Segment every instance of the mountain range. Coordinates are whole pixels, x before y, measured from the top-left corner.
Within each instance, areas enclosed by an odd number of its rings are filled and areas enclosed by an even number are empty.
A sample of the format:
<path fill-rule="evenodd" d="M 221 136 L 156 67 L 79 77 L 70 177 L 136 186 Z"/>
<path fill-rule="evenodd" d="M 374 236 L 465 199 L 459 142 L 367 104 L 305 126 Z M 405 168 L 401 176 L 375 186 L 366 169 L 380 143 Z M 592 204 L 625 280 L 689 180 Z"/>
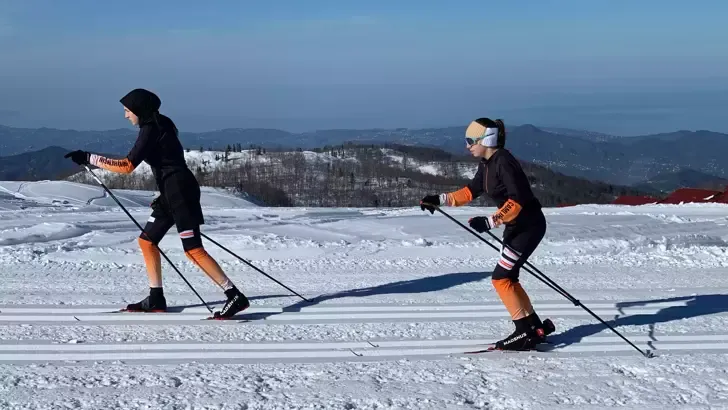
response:
<path fill-rule="evenodd" d="M 474 176 L 479 162 L 471 156 L 450 154 L 440 149 L 398 144 L 367 145 L 345 144 L 340 146 L 317 149 L 311 151 L 254 149 L 238 151 L 237 147 L 230 151 L 185 151 L 185 161 L 201 185 L 234 190 L 269 206 L 341 206 L 350 207 L 373 206 L 410 206 L 418 204 L 423 195 L 430 193 L 450 192 L 462 188 Z M 521 161 L 534 193 L 544 206 L 556 206 L 585 203 L 610 203 L 619 195 L 643 195 L 649 193 L 634 188 L 596 182 L 564 175 L 535 164 Z M 150 166 L 143 163 L 134 173 L 126 175 L 97 170 L 96 174 L 112 189 L 156 189 Z M 95 184 L 93 177 L 83 171 L 65 178 L 74 182 Z M 475 199 L 471 205 L 496 205 L 484 195 Z"/>
<path fill-rule="evenodd" d="M 50 146 L 37 151 L 27 152 L 20 154 L 4 157 L 0 157 L 0 180 L 9 181 L 18 181 L 23 180 L 28 181 L 52 179 L 53 180 L 62 179 L 78 169 L 78 165 L 63 157 L 69 150 L 56 146 Z"/>
<path fill-rule="evenodd" d="M 621 185 L 638 185 L 645 187 L 659 175 L 661 189 L 678 187 L 686 171 L 706 176 L 694 182 L 728 177 L 728 134 L 702 130 L 694 131 L 680 130 L 670 133 L 630 137 L 621 137 L 595 132 L 557 128 L 541 128 L 528 124 L 508 127 L 507 146 L 519 159 L 544 166 L 567 175 Z M 404 128 L 386 129 L 334 129 L 297 133 L 274 129 L 228 129 L 198 133 L 181 132 L 180 138 L 187 149 L 211 149 L 224 150 L 226 146 L 263 147 L 270 149 L 311 149 L 319 147 L 339 145 L 348 142 L 380 144 L 387 143 L 439 148 L 454 154 L 467 154 L 463 137 L 465 126 L 413 129 Z M 125 156 L 137 136 L 135 129 L 120 129 L 104 131 L 87 131 L 59 130 L 49 128 L 27 129 L 0 126 L 0 147 L 5 156 L 37 151 L 44 156 L 48 154 L 44 149 L 53 146 L 69 150 L 79 149 Z M 0 169 L 6 168 L 7 157 L 0 161 Z M 12 162 L 22 163 L 26 160 L 16 158 Z"/>
<path fill-rule="evenodd" d="M 641 190 L 652 190 L 667 193 L 672 191 L 677 188 L 686 187 L 706 189 L 711 189 L 723 191 L 728 187 L 728 179 L 719 177 L 689 169 L 685 169 L 676 172 L 672 172 L 655 175 L 646 181 L 633 185 L 633 188 Z"/>

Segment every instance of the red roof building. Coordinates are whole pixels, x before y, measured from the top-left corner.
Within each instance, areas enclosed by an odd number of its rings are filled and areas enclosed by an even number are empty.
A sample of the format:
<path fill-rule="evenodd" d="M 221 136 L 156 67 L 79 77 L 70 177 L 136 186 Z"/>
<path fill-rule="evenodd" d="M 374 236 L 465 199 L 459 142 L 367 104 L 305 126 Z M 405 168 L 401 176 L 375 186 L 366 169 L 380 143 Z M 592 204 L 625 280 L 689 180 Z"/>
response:
<path fill-rule="evenodd" d="M 631 206 L 650 204 L 658 203 L 662 199 L 649 196 L 630 196 L 626 195 L 624 196 L 620 196 L 615 199 L 611 204 L 622 205 L 633 205 Z"/>
<path fill-rule="evenodd" d="M 724 191 L 716 195 L 712 198 L 711 198 L 710 202 L 717 203 L 721 203 L 728 204 L 728 191 Z"/>
<path fill-rule="evenodd" d="M 674 191 L 658 203 L 665 204 L 699 203 L 711 202 L 715 202 L 715 200 L 723 195 L 723 192 L 713 190 L 690 188 L 681 188 Z"/>

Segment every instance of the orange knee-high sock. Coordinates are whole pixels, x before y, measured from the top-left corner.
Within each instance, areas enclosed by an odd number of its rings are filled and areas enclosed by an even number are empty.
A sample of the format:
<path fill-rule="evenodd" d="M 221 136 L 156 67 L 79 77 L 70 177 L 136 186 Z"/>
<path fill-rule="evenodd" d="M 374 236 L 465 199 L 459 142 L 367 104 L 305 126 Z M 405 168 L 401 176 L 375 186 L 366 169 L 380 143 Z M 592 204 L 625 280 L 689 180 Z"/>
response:
<path fill-rule="evenodd" d="M 496 279 L 492 281 L 493 285 L 501 300 L 510 314 L 513 320 L 521 319 L 528 316 L 534 312 L 532 305 L 528 296 L 522 287 L 519 282 L 514 282 L 509 279 Z"/>
<path fill-rule="evenodd" d="M 162 288 L 161 262 L 161 257 L 158 248 L 152 242 L 138 237 L 138 243 L 141 249 L 147 270 L 149 283 L 150 288 Z"/>
<path fill-rule="evenodd" d="M 219 286 L 224 290 L 228 290 L 234 287 L 232 281 L 228 278 L 219 265 L 206 251 L 203 247 L 199 247 L 185 252 L 186 256 L 202 270 Z"/>

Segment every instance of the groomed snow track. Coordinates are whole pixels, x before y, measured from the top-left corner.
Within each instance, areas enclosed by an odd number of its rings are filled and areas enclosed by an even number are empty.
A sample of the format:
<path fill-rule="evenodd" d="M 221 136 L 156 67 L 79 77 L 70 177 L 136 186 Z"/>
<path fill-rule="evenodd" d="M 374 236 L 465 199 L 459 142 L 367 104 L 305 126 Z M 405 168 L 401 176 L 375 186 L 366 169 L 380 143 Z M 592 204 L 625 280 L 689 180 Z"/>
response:
<path fill-rule="evenodd" d="M 187 343 L 183 342 L 119 343 L 47 343 L 6 340 L 0 344 L 0 363 L 103 361 L 137 362 L 202 361 L 231 363 L 280 362 L 296 361 L 309 362 L 368 360 L 433 359 L 464 354 L 469 351 L 480 349 L 498 339 L 498 335 L 476 339 L 371 339 L 356 341 L 315 341 L 295 340 L 268 342 Z M 161 325 L 208 326 L 266 326 L 272 324 L 307 325 L 431 321 L 470 321 L 497 320 L 503 317 L 502 306 L 498 303 L 481 304 L 401 305 L 384 304 L 307 306 L 288 311 L 284 308 L 254 307 L 228 321 L 209 321 L 205 307 L 170 308 L 169 313 L 120 313 L 112 306 L 0 306 L 0 325 L 36 326 L 41 325 L 72 326 L 105 326 L 132 325 L 152 327 Z M 670 334 L 628 335 L 642 349 L 673 354 L 703 352 L 728 352 L 728 332 L 711 334 Z M 540 355 L 639 354 L 616 335 L 595 335 L 574 339 L 557 331 L 551 338 L 550 344 L 542 348 L 543 352 L 517 353 Z M 665 302 L 639 307 L 620 307 L 620 303 L 595 302 L 585 303 L 597 315 L 626 322 L 635 317 L 654 316 L 667 309 L 688 308 L 688 302 Z M 558 301 L 541 301 L 537 306 L 542 317 L 590 317 L 584 309 Z M 727 315 L 720 307 L 715 307 L 716 314 Z M 494 352 L 489 355 L 515 354 L 510 352 Z"/>

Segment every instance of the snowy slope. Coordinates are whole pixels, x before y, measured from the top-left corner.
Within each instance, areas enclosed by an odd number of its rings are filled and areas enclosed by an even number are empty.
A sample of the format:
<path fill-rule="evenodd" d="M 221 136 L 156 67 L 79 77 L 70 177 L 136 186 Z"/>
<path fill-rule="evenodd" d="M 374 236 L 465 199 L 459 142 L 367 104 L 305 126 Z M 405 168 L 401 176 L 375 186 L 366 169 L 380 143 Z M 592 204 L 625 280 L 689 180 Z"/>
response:
<path fill-rule="evenodd" d="M 221 151 L 195 151 L 191 150 L 184 153 L 186 163 L 190 169 L 195 170 L 199 168 L 209 172 L 227 167 L 236 167 L 245 162 L 273 164 L 281 166 L 281 156 L 266 154 L 256 155 L 256 150 L 244 150 L 241 152 L 229 152 L 227 162 L 225 159 L 225 152 Z M 301 153 L 307 161 L 329 163 L 339 161 L 357 161 L 353 158 L 337 158 L 332 156 L 328 153 L 321 153 L 310 151 L 302 151 Z M 146 162 L 142 162 L 134 172 L 135 175 L 146 176 L 151 176 L 152 172 L 150 167 Z M 113 173 L 103 169 L 93 170 L 102 180 Z M 71 179 L 85 176 L 85 171 L 68 178 Z"/>
<path fill-rule="evenodd" d="M 395 164 L 421 173 L 435 175 L 446 175 L 444 167 L 451 166 L 447 162 L 437 161 L 428 162 L 424 161 L 420 161 L 412 158 L 407 158 L 405 163 L 405 158 L 402 153 L 392 149 L 382 148 L 381 152 Z M 477 164 L 462 162 L 458 162 L 455 167 L 457 172 L 454 176 L 456 175 L 460 177 L 468 179 L 473 178 L 477 170 Z"/>
<path fill-rule="evenodd" d="M 76 209 L 80 206 L 92 206 L 117 207 L 116 202 L 105 191 L 102 186 L 76 183 L 65 181 L 44 181 L 30 182 L 0 181 L 0 210 L 11 210 L 48 205 L 64 206 Z M 203 206 L 243 208 L 257 206 L 245 199 L 229 194 L 226 190 L 209 187 L 201 187 L 201 202 Z M 114 194 L 125 207 L 140 207 L 147 208 L 159 192 L 132 190 L 114 190 Z"/>
<path fill-rule="evenodd" d="M 441 215 L 409 209 L 322 209 L 254 207 L 233 197 L 207 197 L 205 233 L 314 302 L 308 304 L 207 241 L 207 249 L 252 300 L 253 306 L 235 322 L 204 321 L 207 311 L 165 261 L 165 292 L 172 314 L 116 314 L 110 312 L 145 295 L 147 283 L 134 225 L 96 190 L 66 183 L 2 184 L 0 208 L 0 409 L 72 408 L 423 409 L 486 408 L 490 409 L 717 408 L 728 408 L 728 253 L 728 206 L 715 204 L 634 207 L 584 206 L 546 210 L 549 228 L 543 244 L 530 261 L 643 349 L 654 349 L 658 357 L 647 360 L 580 308 L 575 306 L 523 271 L 521 279 L 542 317 L 551 317 L 557 325 L 552 352 L 463 355 L 466 350 L 509 334 L 512 326 L 488 279 L 497 259 L 497 253 Z M 159 245 L 209 304 L 220 306 L 224 296 L 184 256 L 180 242 L 172 232 Z M 145 221 L 152 192 L 120 192 L 137 221 Z M 492 209 L 447 209 L 459 221 Z"/>

